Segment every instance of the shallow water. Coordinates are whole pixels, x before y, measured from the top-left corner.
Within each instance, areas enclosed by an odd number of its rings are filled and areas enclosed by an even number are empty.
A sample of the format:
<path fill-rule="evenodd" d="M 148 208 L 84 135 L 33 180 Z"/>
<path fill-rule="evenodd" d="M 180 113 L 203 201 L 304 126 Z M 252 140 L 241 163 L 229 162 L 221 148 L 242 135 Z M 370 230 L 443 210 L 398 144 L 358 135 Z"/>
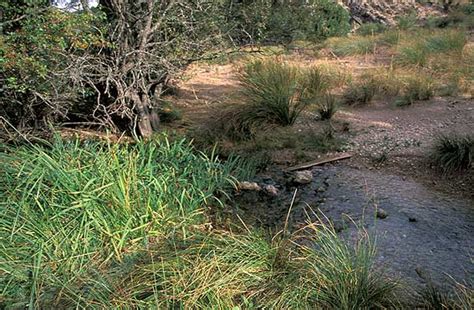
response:
<path fill-rule="evenodd" d="M 288 182 L 289 176 L 275 168 L 266 176 L 259 176 L 256 181 L 262 184 L 273 184 L 281 191 L 277 197 L 271 197 L 261 192 L 246 192 L 237 197 L 236 202 L 250 221 L 261 226 L 276 229 L 281 228 L 287 215 L 291 200 L 296 189 L 297 193 L 291 212 L 290 223 L 294 226 L 304 223 L 312 211 L 321 212 L 334 223 L 336 229 L 346 236 L 355 236 L 357 232 L 356 223 L 360 226 L 364 226 L 370 234 L 376 236 L 377 250 L 377 265 L 383 267 L 391 276 L 399 278 L 411 285 L 418 286 L 430 279 L 439 285 L 444 285 L 454 279 L 461 282 L 474 280 L 474 205 L 473 201 L 453 197 L 434 191 L 415 181 L 381 171 L 362 170 L 340 164 L 312 168 L 314 179 L 310 184 L 296 186 Z M 383 219 L 377 218 L 376 213 L 380 207 L 388 216 Z"/>

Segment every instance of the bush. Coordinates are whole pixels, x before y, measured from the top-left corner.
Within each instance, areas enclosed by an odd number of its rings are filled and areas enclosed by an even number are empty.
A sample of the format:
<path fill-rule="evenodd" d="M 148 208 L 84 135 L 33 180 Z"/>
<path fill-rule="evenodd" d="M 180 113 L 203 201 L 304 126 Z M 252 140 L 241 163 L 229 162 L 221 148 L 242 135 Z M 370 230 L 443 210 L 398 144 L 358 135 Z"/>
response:
<path fill-rule="evenodd" d="M 240 3 L 230 0 L 228 16 L 230 21 L 229 25 L 234 33 L 233 37 L 239 39 L 240 42 L 250 42 L 248 41 L 287 43 L 295 39 L 304 40 L 319 41 L 332 36 L 345 35 L 350 31 L 349 14 L 343 7 L 332 1 L 328 0 L 316 0 L 306 1 L 305 3 L 277 2 L 269 0 L 249 1 L 241 1 Z"/>
<path fill-rule="evenodd" d="M 472 168 L 474 161 L 474 137 L 451 134 L 452 135 L 442 135 L 436 138 L 433 148 L 432 157 L 434 163 L 442 169 L 446 173 L 460 171 Z"/>

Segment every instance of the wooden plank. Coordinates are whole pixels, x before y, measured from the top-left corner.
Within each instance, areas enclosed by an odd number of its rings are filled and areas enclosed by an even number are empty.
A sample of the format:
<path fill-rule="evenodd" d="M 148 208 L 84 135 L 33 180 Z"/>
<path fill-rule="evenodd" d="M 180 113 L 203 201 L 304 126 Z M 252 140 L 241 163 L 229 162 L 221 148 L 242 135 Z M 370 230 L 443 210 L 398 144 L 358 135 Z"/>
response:
<path fill-rule="evenodd" d="M 352 154 L 347 153 L 343 153 L 333 157 L 329 157 L 324 159 L 320 159 L 316 161 L 312 161 L 288 168 L 287 171 L 295 171 L 305 169 L 324 164 L 340 160 L 347 159 L 353 156 L 352 155 Z"/>

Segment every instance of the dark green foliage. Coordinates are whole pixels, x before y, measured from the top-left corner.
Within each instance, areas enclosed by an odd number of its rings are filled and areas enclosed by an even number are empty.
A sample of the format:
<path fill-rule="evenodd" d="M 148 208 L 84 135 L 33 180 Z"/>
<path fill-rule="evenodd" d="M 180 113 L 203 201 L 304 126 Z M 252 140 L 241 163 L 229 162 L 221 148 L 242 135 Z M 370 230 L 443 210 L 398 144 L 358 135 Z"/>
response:
<path fill-rule="evenodd" d="M 450 135 L 440 135 L 435 141 L 432 153 L 432 158 L 435 164 L 442 169 L 445 173 L 449 173 L 469 169 L 471 169 L 474 162 L 474 137 L 467 135 L 458 135 L 452 134 Z"/>
<path fill-rule="evenodd" d="M 240 42 L 269 42 L 286 43 L 300 39 L 315 41 L 323 40 L 328 37 L 347 34 L 350 30 L 349 13 L 341 6 L 330 0 L 312 0 L 304 3 L 278 2 L 269 0 L 247 1 L 242 1 L 238 3 L 231 0 L 232 4 L 229 13 L 229 26 L 233 28 L 231 33 L 234 33 L 233 37 Z"/>

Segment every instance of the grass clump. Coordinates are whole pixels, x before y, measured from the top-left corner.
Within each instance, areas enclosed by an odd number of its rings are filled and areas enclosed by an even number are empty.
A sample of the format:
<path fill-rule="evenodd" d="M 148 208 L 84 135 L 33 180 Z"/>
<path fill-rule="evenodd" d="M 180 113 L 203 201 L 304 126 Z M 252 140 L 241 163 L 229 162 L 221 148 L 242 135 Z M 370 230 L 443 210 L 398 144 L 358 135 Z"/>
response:
<path fill-rule="evenodd" d="M 275 282 L 278 286 L 278 294 L 269 294 L 267 308 L 276 309 L 306 309 L 311 308 L 334 309 L 352 309 L 383 308 L 394 304 L 393 291 L 396 286 L 393 282 L 388 282 L 373 266 L 375 251 L 374 245 L 367 235 L 362 236 L 354 246 L 350 246 L 339 238 L 331 226 L 325 225 L 311 224 L 305 228 L 306 232 L 306 245 L 299 245 L 297 249 L 298 256 L 289 255 L 287 260 L 291 273 L 283 279 L 279 277 Z"/>
<path fill-rule="evenodd" d="M 446 173 L 458 172 L 464 170 L 471 169 L 474 162 L 474 137 L 470 136 L 465 136 L 454 134 L 449 135 L 440 135 L 435 141 L 432 152 L 432 161 Z"/>
<path fill-rule="evenodd" d="M 364 104 L 369 104 L 373 99 L 379 90 L 379 86 L 376 80 L 370 75 L 363 75 L 360 80 L 350 84 L 343 94 L 343 101 L 347 104 L 351 105 Z"/>
<path fill-rule="evenodd" d="M 338 104 L 337 99 L 334 95 L 330 94 L 326 94 L 317 105 L 316 110 L 321 120 L 327 120 L 331 119 L 338 110 L 339 105 Z"/>
<path fill-rule="evenodd" d="M 441 288 L 430 282 L 424 289 L 419 292 L 419 298 L 420 306 L 426 309 L 452 309 L 469 310 L 474 307 L 474 290 L 466 285 L 455 283 L 453 289 L 449 290 Z"/>
<path fill-rule="evenodd" d="M 396 100 L 396 106 L 405 106 L 412 105 L 416 101 L 421 101 L 428 100 L 433 97 L 434 93 L 434 85 L 433 81 L 430 77 L 416 76 L 407 76 L 404 81 L 404 87 L 402 91 L 403 95 Z"/>
<path fill-rule="evenodd" d="M 242 88 L 239 94 L 244 103 L 224 111 L 220 122 L 227 136 L 236 140 L 242 140 L 253 138 L 258 130 L 266 127 L 279 126 L 292 126 L 303 110 L 309 105 L 314 102 L 321 93 L 329 87 L 322 72 L 316 67 L 303 70 L 287 64 L 270 60 L 257 60 L 249 62 L 243 69 L 239 77 Z"/>
<path fill-rule="evenodd" d="M 425 47 L 428 53 L 441 53 L 452 52 L 450 51 L 461 53 L 467 41 L 464 32 L 459 30 L 454 30 L 452 31 L 444 31 L 440 33 L 437 33 L 427 38 L 425 43 Z"/>
<path fill-rule="evenodd" d="M 361 55 L 374 53 L 375 47 L 377 42 L 375 38 L 368 36 L 353 36 L 355 37 L 337 38 L 333 38 L 328 41 L 328 46 L 335 55 L 340 56 Z"/>
<path fill-rule="evenodd" d="M 242 308 L 257 309 L 278 307 L 351 309 L 350 305 L 365 308 L 375 308 L 390 300 L 394 284 L 381 276 L 374 268 L 374 246 L 365 235 L 353 246 L 339 238 L 331 226 L 313 224 L 298 232 L 281 234 L 272 238 L 254 229 L 236 227 L 230 231 L 210 228 L 204 206 L 218 202 L 215 193 L 227 187 L 238 162 L 224 163 L 194 152 L 187 142 L 162 140 L 132 145 L 110 145 L 97 142 L 59 141 L 46 146 L 2 147 L 0 174 L 0 274 L 0 308 L 29 308 L 52 309 L 87 308 L 157 308 L 161 309 L 190 308 Z"/>
<path fill-rule="evenodd" d="M 360 35 L 365 36 L 372 35 L 384 32 L 387 28 L 384 24 L 378 23 L 364 23 L 357 29 L 357 33 Z"/>
<path fill-rule="evenodd" d="M 427 65 L 428 59 L 428 54 L 423 44 L 416 43 L 406 46 L 402 46 L 395 57 L 395 63 L 402 66 L 408 66 L 413 65 L 423 67 Z"/>

